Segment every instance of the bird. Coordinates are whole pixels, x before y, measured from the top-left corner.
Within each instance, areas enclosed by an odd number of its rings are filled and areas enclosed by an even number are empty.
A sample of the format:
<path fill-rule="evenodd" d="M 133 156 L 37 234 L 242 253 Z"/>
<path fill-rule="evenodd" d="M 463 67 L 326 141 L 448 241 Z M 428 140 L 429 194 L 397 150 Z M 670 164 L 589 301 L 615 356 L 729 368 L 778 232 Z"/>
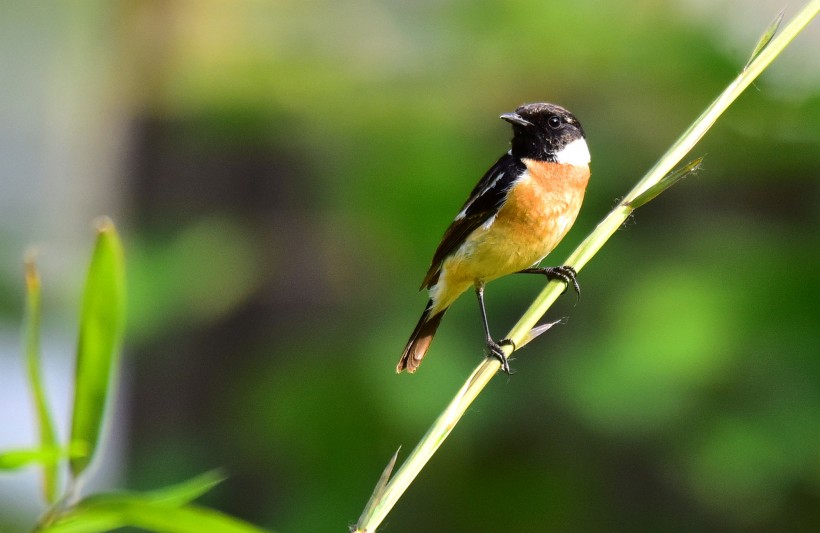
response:
<path fill-rule="evenodd" d="M 487 282 L 514 273 L 541 274 L 550 279 L 560 279 L 580 293 L 575 271 L 571 266 L 543 267 L 537 266 L 561 241 L 574 223 L 581 207 L 590 175 L 590 155 L 583 128 L 574 115 L 559 105 L 548 103 L 528 103 L 498 117 L 511 124 L 513 132 L 510 148 L 481 178 L 445 233 L 433 256 L 430 267 L 419 290 L 428 289 L 429 300 L 402 353 L 395 371 L 414 373 L 420 365 L 447 310 L 461 294 L 473 287 L 477 295 L 488 353 L 501 362 L 501 370 L 510 374 L 508 358 L 502 349 L 503 345 L 514 345 L 510 339 L 495 341 L 490 333 L 484 299 L 484 289 Z"/>

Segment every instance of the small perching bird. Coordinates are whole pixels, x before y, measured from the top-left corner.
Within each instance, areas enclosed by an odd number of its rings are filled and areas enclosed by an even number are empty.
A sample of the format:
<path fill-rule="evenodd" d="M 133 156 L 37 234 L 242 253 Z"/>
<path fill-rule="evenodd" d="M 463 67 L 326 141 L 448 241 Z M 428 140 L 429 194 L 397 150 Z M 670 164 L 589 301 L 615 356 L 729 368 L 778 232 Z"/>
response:
<path fill-rule="evenodd" d="M 435 333 L 447 309 L 464 292 L 473 286 L 478 297 L 487 348 L 502 364 L 502 369 L 509 374 L 509 363 L 501 347 L 511 342 L 507 339 L 496 342 L 490 333 L 483 296 L 484 287 L 487 282 L 512 273 L 536 273 L 571 284 L 578 290 L 575 271 L 567 266 L 541 268 L 537 266 L 557 245 L 567 233 L 578 215 L 590 174 L 590 156 L 581 124 L 568 110 L 547 102 L 521 105 L 515 112 L 503 114 L 499 117 L 513 125 L 513 135 L 510 149 L 483 176 L 442 238 L 421 287 L 429 291 L 430 300 L 408 342 L 396 368 L 397 372 L 415 372 L 429 348 Z"/>

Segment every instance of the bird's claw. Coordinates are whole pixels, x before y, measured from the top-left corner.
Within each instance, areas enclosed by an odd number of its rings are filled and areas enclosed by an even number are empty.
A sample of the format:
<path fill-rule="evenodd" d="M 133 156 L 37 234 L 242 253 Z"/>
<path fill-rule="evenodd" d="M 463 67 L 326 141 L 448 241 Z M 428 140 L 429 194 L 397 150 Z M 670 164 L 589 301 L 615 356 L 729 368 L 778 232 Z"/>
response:
<path fill-rule="evenodd" d="M 488 340 L 487 347 L 490 355 L 499 360 L 501 364 L 501 370 L 506 374 L 511 375 L 514 373 L 511 369 L 509 363 L 509 357 L 504 352 L 502 348 L 504 346 L 512 346 L 514 352 L 516 348 L 515 342 L 510 339 L 504 339 L 498 342 Z"/>
<path fill-rule="evenodd" d="M 577 280 L 577 271 L 572 267 L 568 265 L 563 265 L 561 266 L 544 268 L 544 273 L 549 280 L 559 280 L 564 282 L 566 286 L 562 294 L 566 292 L 567 288 L 571 285 L 580 298 L 580 286 Z"/>

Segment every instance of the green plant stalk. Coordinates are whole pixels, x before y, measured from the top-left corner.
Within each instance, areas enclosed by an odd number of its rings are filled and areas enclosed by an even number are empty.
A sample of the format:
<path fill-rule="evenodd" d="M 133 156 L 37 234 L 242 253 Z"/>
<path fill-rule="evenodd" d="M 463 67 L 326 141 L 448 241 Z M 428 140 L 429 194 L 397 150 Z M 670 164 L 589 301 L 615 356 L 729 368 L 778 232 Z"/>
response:
<path fill-rule="evenodd" d="M 774 38 L 770 27 L 764 35 L 746 67 L 737 77 L 709 106 L 567 259 L 565 263 L 580 271 L 635 210 L 630 203 L 663 179 L 695 145 L 734 101 L 769 65 L 820 11 L 820 0 L 811 0 Z M 373 533 L 434 453 L 447 437 L 473 401 L 500 369 L 500 362 L 494 358 L 486 358 L 473 372 L 451 402 L 430 428 L 393 477 L 381 490 L 380 496 L 363 513 L 355 533 Z M 533 339 L 529 333 L 566 287 L 561 281 L 551 281 L 510 331 L 508 337 L 519 348 Z M 511 347 L 504 347 L 508 356 L 512 351 Z"/>
<path fill-rule="evenodd" d="M 41 314 L 41 283 L 34 259 L 33 251 L 26 255 L 25 266 L 26 302 L 24 333 L 26 358 L 29 382 L 33 399 L 39 427 L 40 447 L 45 450 L 51 450 L 57 453 L 57 441 L 53 418 L 49 409 L 43 383 L 40 361 L 41 353 L 40 344 Z M 58 468 L 57 461 L 43 462 L 43 494 L 47 503 L 54 503 L 57 497 L 58 477 Z"/>

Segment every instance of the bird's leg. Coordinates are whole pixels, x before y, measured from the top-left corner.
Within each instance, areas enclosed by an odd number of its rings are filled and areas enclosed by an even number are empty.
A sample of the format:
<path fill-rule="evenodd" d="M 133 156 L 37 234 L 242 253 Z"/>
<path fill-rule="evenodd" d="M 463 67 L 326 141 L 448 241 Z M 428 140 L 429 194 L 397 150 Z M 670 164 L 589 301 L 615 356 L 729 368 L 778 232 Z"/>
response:
<path fill-rule="evenodd" d="M 546 276 L 548 280 L 559 280 L 564 282 L 566 286 L 563 292 L 565 292 L 571 284 L 574 289 L 579 300 L 580 296 L 580 287 L 576 278 L 577 273 L 573 267 L 566 265 L 554 267 L 533 267 L 521 270 L 517 273 L 534 274 L 541 274 Z"/>
<path fill-rule="evenodd" d="M 515 343 L 509 339 L 504 339 L 498 342 L 494 341 L 491 335 L 488 322 L 483 295 L 484 289 L 484 282 L 476 282 L 475 289 L 479 304 L 484 331 L 486 345 L 489 353 L 501 362 L 501 369 L 508 375 L 512 373 L 509 365 L 509 361 L 502 348 L 503 346 L 508 345 L 512 346 L 515 351 Z"/>

